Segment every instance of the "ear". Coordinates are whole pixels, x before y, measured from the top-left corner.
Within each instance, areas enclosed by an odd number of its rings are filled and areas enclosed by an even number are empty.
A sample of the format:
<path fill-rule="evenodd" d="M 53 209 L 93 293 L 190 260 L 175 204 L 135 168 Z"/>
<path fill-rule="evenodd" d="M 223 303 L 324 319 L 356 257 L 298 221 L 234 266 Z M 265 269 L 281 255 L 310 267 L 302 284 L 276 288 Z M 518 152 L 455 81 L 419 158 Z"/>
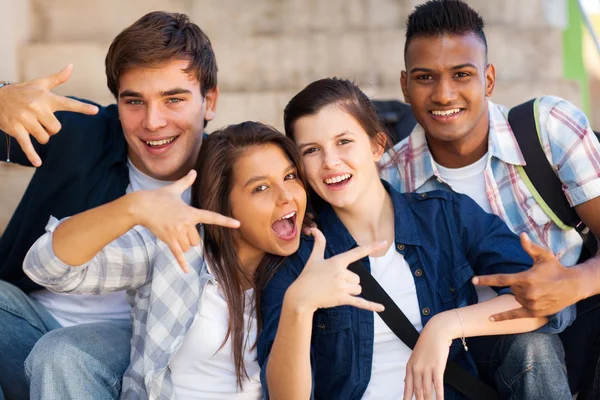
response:
<path fill-rule="evenodd" d="M 204 119 L 207 121 L 213 120 L 216 114 L 216 110 L 219 91 L 218 87 L 207 91 L 205 98 L 205 114 Z"/>
<path fill-rule="evenodd" d="M 407 75 L 406 71 L 401 71 L 401 74 L 400 81 L 405 103 L 410 104 L 410 100 L 407 88 Z"/>
<path fill-rule="evenodd" d="M 384 154 L 385 150 L 384 144 L 388 142 L 388 136 L 383 132 L 379 132 L 373 140 L 371 140 L 372 146 L 373 157 L 375 162 L 379 162 Z"/>
<path fill-rule="evenodd" d="M 491 97 L 495 88 L 496 74 L 494 65 L 490 63 L 486 68 L 486 75 L 485 73 L 486 81 L 486 95 L 487 97 Z"/>

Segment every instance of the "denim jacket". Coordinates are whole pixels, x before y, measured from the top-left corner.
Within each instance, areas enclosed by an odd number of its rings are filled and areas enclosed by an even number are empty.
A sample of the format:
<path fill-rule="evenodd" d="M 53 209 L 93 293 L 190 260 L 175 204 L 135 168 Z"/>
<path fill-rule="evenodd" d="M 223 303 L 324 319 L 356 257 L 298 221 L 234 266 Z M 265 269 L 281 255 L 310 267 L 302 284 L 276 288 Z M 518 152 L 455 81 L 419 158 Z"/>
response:
<path fill-rule="evenodd" d="M 475 275 L 518 272 L 528 269 L 532 264 L 532 259 L 522 248 L 519 240 L 496 215 L 485 213 L 474 201 L 464 195 L 442 191 L 423 193 L 400 194 L 383 181 L 394 202 L 395 247 L 408 264 L 414 278 L 423 327 L 435 313 L 475 304 L 478 296 L 470 279 Z M 372 312 L 348 306 L 316 310 L 314 314 L 310 356 L 313 376 L 312 399 L 360 399 L 367 388 L 370 378 L 373 358 L 374 316 Z M 264 321 L 258 344 L 258 360 L 262 369 L 261 378 L 267 395 L 266 364 L 276 333 L 285 291 L 301 273 L 312 251 L 314 240 L 310 237 L 303 237 L 298 252 L 287 259 L 265 288 L 261 304 Z M 356 246 L 356 242 L 330 206 L 326 204 L 316 221 L 327 239 L 326 258 L 346 251 Z M 562 332 L 574 319 L 574 309 L 570 307 L 550 317 L 548 322 L 540 331 L 552 333 Z M 452 344 L 449 357 L 475 376 L 477 371 L 473 360 L 456 339 Z M 462 398 L 446 384 L 445 399 Z M 495 288 L 498 294 L 510 294 L 510 288 Z M 368 257 L 361 261 L 370 269 Z"/>

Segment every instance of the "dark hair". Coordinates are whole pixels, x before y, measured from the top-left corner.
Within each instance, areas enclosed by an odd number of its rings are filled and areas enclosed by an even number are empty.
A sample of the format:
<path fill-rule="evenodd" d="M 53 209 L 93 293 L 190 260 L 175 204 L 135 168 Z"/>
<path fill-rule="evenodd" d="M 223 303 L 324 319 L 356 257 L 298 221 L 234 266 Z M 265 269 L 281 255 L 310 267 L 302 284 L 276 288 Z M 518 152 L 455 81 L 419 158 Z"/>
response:
<path fill-rule="evenodd" d="M 199 82 L 202 95 L 206 96 L 206 92 L 217 87 L 217 67 L 215 55 L 210 41 L 206 34 L 184 14 L 155 11 L 145 15 L 120 33 L 113 41 L 108 51 L 105 61 L 108 88 L 114 96 L 118 98 L 119 79 L 121 74 L 127 69 L 132 67 L 161 65 L 173 60 L 190 60 L 189 68 L 183 70 Z"/>
<path fill-rule="evenodd" d="M 487 42 L 485 34 L 483 30 L 485 24 L 483 18 L 467 4 L 460 0 L 431 0 L 423 4 L 416 6 L 415 10 L 408 17 L 407 22 L 406 39 L 404 53 L 405 57 L 410 40 L 418 36 L 464 35 L 468 33 L 474 33 L 479 37 L 485 46 L 486 58 L 487 65 Z"/>
<path fill-rule="evenodd" d="M 237 160 L 249 149 L 272 143 L 282 149 L 296 167 L 301 181 L 305 186 L 304 169 L 300 155 L 294 142 L 270 126 L 255 122 L 245 122 L 226 127 L 214 132 L 205 139 L 200 151 L 196 167 L 198 177 L 192 188 L 192 206 L 219 213 L 231 217 L 232 211 L 230 195 L 234 182 L 234 170 Z M 262 317 L 259 306 L 262 288 L 272 276 L 284 258 L 278 256 L 267 254 L 260 263 L 253 277 L 247 275 L 237 255 L 235 244 L 235 232 L 230 229 L 214 225 L 204 225 L 204 248 L 207 259 L 224 292 L 229 314 L 228 328 L 222 346 L 231 338 L 238 385 L 241 389 L 244 379 L 249 379 L 244 365 L 243 352 L 247 345 L 244 336 L 244 312 L 246 305 L 242 283 L 249 282 L 254 288 L 254 299 L 252 307 L 257 313 L 257 323 L 259 331 L 262 327 Z"/>

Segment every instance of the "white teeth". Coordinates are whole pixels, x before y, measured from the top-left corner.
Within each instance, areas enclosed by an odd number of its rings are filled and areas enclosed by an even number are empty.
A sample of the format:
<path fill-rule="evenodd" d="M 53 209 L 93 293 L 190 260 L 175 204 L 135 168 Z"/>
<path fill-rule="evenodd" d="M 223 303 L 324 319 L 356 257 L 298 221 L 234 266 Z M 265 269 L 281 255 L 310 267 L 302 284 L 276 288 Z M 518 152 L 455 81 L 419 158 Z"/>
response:
<path fill-rule="evenodd" d="M 462 110 L 458 109 L 444 110 L 435 110 L 431 111 L 432 114 L 438 116 L 446 116 L 458 113 Z"/>
<path fill-rule="evenodd" d="M 175 136 L 171 138 L 153 141 L 145 141 L 148 145 L 153 146 L 157 146 L 164 145 L 170 143 L 174 140 L 175 140 Z"/>
<path fill-rule="evenodd" d="M 328 178 L 324 180 L 324 183 L 329 184 L 337 183 L 347 179 L 351 178 L 352 175 L 350 174 L 345 174 L 343 175 L 331 178 Z"/>
<path fill-rule="evenodd" d="M 281 217 L 279 220 L 288 219 L 292 217 L 296 214 L 296 212 L 292 212 L 288 214 Z"/>

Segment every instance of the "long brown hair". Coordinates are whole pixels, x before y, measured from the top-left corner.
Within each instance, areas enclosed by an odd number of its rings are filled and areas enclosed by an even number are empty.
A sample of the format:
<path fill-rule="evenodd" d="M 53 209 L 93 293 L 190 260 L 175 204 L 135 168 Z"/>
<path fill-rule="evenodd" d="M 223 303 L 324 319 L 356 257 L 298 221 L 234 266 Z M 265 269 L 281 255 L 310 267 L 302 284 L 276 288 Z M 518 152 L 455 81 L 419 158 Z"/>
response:
<path fill-rule="evenodd" d="M 234 184 L 234 168 L 238 159 L 250 148 L 267 144 L 273 144 L 281 148 L 296 167 L 301 180 L 305 185 L 304 170 L 300 155 L 294 142 L 270 126 L 255 122 L 245 122 L 226 127 L 211 134 L 202 145 L 196 167 L 198 177 L 192 188 L 192 205 L 207 210 L 214 211 L 226 216 L 232 216 L 232 209 L 230 201 L 230 194 Z M 242 388 L 244 379 L 249 379 L 244 365 L 243 354 L 247 345 L 244 335 L 244 311 L 246 306 L 243 283 L 250 282 L 254 289 L 253 310 L 257 310 L 257 323 L 259 332 L 262 326 L 262 318 L 259 307 L 262 288 L 283 261 L 283 257 L 267 254 L 260 263 L 254 276 L 248 277 L 236 253 L 234 230 L 214 225 L 205 225 L 204 230 L 204 243 L 205 255 L 224 292 L 229 314 L 228 328 L 222 346 L 231 338 L 238 387 Z"/>

